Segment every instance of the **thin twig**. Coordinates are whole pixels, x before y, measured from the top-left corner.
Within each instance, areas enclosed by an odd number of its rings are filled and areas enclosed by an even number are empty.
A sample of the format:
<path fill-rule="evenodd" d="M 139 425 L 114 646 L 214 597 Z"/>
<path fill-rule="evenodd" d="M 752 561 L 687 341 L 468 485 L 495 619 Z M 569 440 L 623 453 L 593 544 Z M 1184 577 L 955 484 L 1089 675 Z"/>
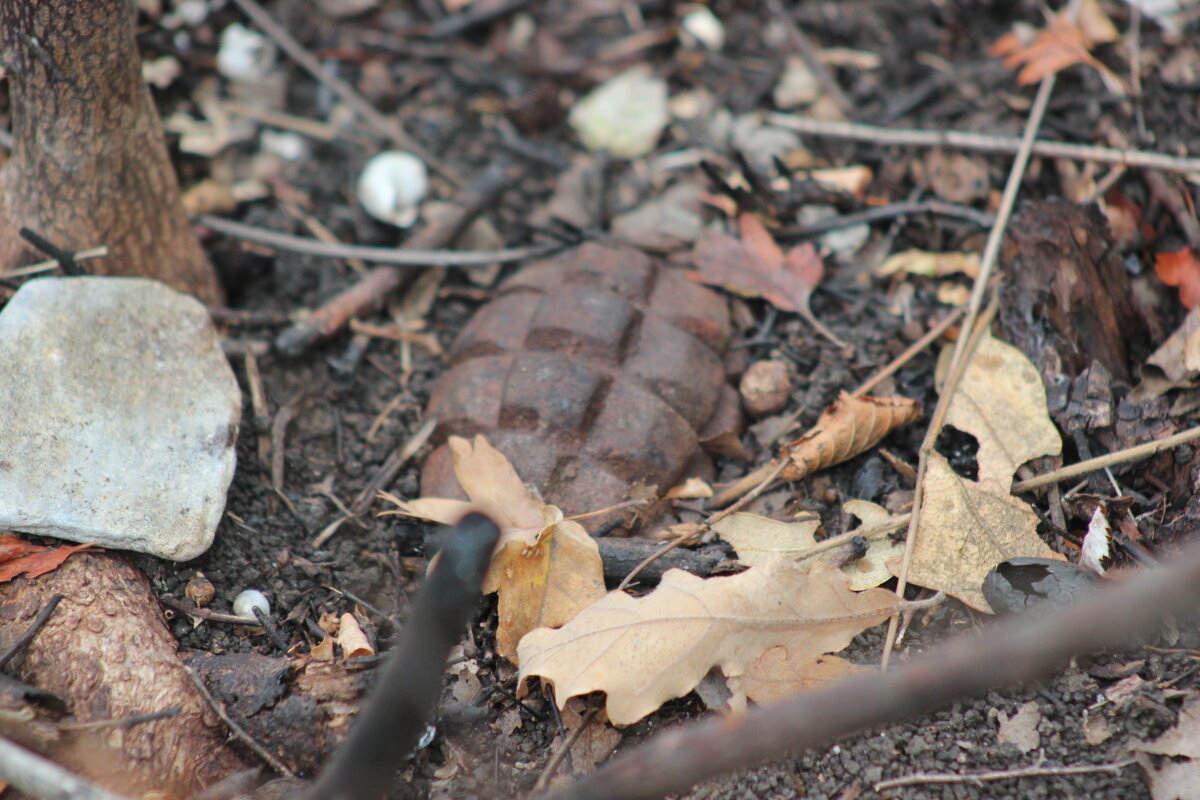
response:
<path fill-rule="evenodd" d="M 960 131 L 937 131 L 887 128 L 844 122 L 819 120 L 795 115 L 774 113 L 766 115 L 768 122 L 803 134 L 868 142 L 883 145 L 954 148 L 964 150 L 1014 154 L 1020 152 L 1022 139 Z M 1032 145 L 1034 156 L 1089 161 L 1176 173 L 1200 173 L 1200 158 L 1187 158 L 1152 152 L 1037 140 Z"/>
<path fill-rule="evenodd" d="M 189 667 L 185 665 L 184 670 L 210 707 L 214 710 L 234 735 L 254 752 L 269 766 L 277 773 L 293 779 L 295 775 L 290 769 L 246 732 L 226 711 L 223 704 L 215 699 L 199 676 Z"/>
<path fill-rule="evenodd" d="M 28 796 L 42 798 L 46 800 L 127 800 L 122 797 L 67 771 L 53 762 L 0 736 L 0 780 L 12 785 Z"/>
<path fill-rule="evenodd" d="M 796 22 L 780 0 L 767 0 L 767 6 L 773 16 L 782 23 L 797 53 L 821 85 L 823 91 L 837 106 L 844 115 L 851 116 L 855 110 L 854 105 L 843 91 L 826 65 L 821 61 L 817 49 Z"/>
<path fill-rule="evenodd" d="M 1042 777 L 1076 775 L 1104 772 L 1116 772 L 1137 763 L 1135 758 L 1130 757 L 1116 762 L 1063 766 L 1034 766 L 1015 769 L 956 774 L 952 773 L 916 773 L 901 777 L 877 781 L 872 785 L 873 791 L 880 792 L 904 786 L 928 784 L 978 783 L 1030 777 Z"/>
<path fill-rule="evenodd" d="M 664 555 L 690 540 L 694 539 L 706 529 L 702 526 L 696 530 L 679 535 L 639 563 L 627 574 L 614 591 L 622 591 L 629 586 L 632 582 L 645 568 Z"/>
<path fill-rule="evenodd" d="M 906 538 L 904 555 L 897 577 L 896 595 L 903 597 L 916 543 L 924 497 L 923 487 L 930 454 L 943 425 L 948 410 L 982 329 L 977 324 L 984 296 L 988 289 L 1004 236 L 1033 148 L 1034 143 L 1056 82 L 1056 75 L 1052 73 L 1041 79 L 1019 148 L 1013 161 L 999 206 L 996 223 L 989 233 L 968 305 L 964 328 L 973 334 L 969 337 L 960 337 L 953 352 L 947 377 L 920 449 L 912 515 Z M 894 647 L 900 618 L 894 615 L 889 621 L 881 658 L 881 668 L 886 670 Z M 1064 16 L 1071 23 L 1077 18 L 1081 0 L 1070 0 Z"/>
<path fill-rule="evenodd" d="M 244 13 L 265 33 L 272 38 L 289 57 L 313 77 L 332 91 L 378 133 L 422 158 L 432 168 L 453 183 L 459 182 L 439 160 L 434 157 L 404 130 L 399 121 L 386 117 L 356 91 L 350 83 L 330 72 L 255 0 L 234 0 Z"/>
<path fill-rule="evenodd" d="M 562 243 L 556 242 L 491 251 L 420 250 L 326 243 L 315 239 L 288 234 L 209 215 L 196 215 L 192 221 L 215 232 L 250 242 L 301 254 L 341 259 L 358 259 L 369 262 L 407 268 L 482 267 L 543 256 L 562 248 Z"/>
<path fill-rule="evenodd" d="M 935 341 L 961 317 L 965 311 L 961 308 L 957 308 L 945 318 L 910 346 L 883 369 L 878 372 L 853 391 L 850 395 L 856 397 L 865 394 L 889 376 L 893 374 L 914 357 Z"/>
<path fill-rule="evenodd" d="M 179 706 L 174 706 L 160 711 L 133 715 L 116 719 L 93 720 L 85 722 L 65 723 L 60 722 L 57 726 L 59 730 L 74 732 L 112 728 L 127 729 L 136 725 L 167 718 L 177 717 L 181 710 Z"/>
<path fill-rule="evenodd" d="M 1150 456 L 1200 438 L 1200 426 L 1167 437 L 1127 448 L 1060 468 L 1051 472 L 1013 484 L 1012 492 L 1023 492 L 1042 487 L 1114 465 Z"/>
<path fill-rule="evenodd" d="M 581 720 L 576 730 L 564 742 L 562 747 L 553 754 L 533 788 L 533 792 L 544 791 L 559 766 L 566 758 L 575 744 L 590 725 L 601 709 L 601 706 L 593 706 Z M 552 703 L 551 708 L 557 708 Z"/>
<path fill-rule="evenodd" d="M 989 228 L 996 222 L 991 214 L 963 205 L 938 200 L 904 201 L 844 214 L 839 214 L 811 223 L 782 227 L 773 232 L 776 240 L 813 236 L 857 225 L 890 220 L 897 217 L 922 214 L 937 214 L 967 220 L 981 227 Z"/>
<path fill-rule="evenodd" d="M 15 278 L 52 271 L 60 267 L 60 262 L 57 258 L 5 272 L 0 273 L 0 279 Z M 77 251 L 71 254 L 71 260 L 75 262 L 108 256 L 108 249 L 105 245 L 93 248 Z"/>
<path fill-rule="evenodd" d="M 63 594 L 53 594 L 27 629 L 16 639 L 0 657 L 0 671 L 4 668 L 10 661 L 26 647 L 49 620 L 59 603 L 63 598 Z"/>

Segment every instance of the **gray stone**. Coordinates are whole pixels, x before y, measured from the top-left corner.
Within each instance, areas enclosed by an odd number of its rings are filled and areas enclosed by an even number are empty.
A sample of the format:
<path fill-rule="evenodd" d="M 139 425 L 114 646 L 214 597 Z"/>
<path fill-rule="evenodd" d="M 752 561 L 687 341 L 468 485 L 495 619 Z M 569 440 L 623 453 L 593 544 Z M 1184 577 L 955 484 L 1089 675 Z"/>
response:
<path fill-rule="evenodd" d="M 241 408 L 240 391 L 203 304 L 154 280 L 132 278 L 76 277 L 39 279 L 26 283 L 0 312 L 0 527 L 182 560 L 197 557 L 211 545 L 235 466 L 235 440 Z"/>

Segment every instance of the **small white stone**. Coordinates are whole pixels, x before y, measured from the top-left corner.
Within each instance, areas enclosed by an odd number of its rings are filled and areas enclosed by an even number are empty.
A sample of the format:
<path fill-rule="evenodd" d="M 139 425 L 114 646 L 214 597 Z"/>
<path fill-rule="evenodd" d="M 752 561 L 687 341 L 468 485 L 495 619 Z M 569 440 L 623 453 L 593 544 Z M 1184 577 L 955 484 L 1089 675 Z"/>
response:
<path fill-rule="evenodd" d="M 258 608 L 265 616 L 270 614 L 270 605 L 268 599 L 261 591 L 253 589 L 246 589 L 239 593 L 233 601 L 232 608 L 234 615 L 246 618 L 255 618 L 254 609 Z"/>
<path fill-rule="evenodd" d="M 713 51 L 720 51 L 725 43 L 725 30 L 723 24 L 707 6 L 696 4 L 689 4 L 684 6 L 685 12 L 680 22 L 682 37 L 685 43 L 698 43 Z"/>
<path fill-rule="evenodd" d="M 639 66 L 630 69 L 605 82 L 573 105 L 569 117 L 570 125 L 590 151 L 608 150 L 614 157 L 631 159 L 647 155 L 654 149 L 669 120 L 668 89 L 666 82 L 650 72 L 648 68 Z"/>
<path fill-rule="evenodd" d="M 229 80 L 242 83 L 254 83 L 264 80 L 275 66 L 276 60 L 276 52 L 274 44 L 265 36 L 238 23 L 233 23 L 223 30 L 217 55 L 217 67 L 219 72 Z"/>
<path fill-rule="evenodd" d="M 416 220 L 419 213 L 419 205 L 428 192 L 429 184 L 427 168 L 421 159 L 410 153 L 398 151 L 385 151 L 374 156 L 367 164 L 359 176 L 357 187 L 358 198 L 366 211 L 378 220 L 403 228 L 409 228 Z"/>

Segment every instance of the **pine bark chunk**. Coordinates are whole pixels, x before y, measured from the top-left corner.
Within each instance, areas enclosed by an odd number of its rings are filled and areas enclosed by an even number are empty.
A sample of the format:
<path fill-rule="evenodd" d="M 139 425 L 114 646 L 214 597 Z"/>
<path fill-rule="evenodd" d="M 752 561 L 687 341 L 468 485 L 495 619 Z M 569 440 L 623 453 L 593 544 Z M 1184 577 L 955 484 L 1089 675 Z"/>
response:
<path fill-rule="evenodd" d="M 141 79 L 141 63 L 134 37 L 134 8 L 131 0 L 6 0 L 0 4 L 0 23 L 12 108 L 14 147 L 9 161 L 0 171 L 0 269 L 9 269 L 47 259 L 18 236 L 24 226 L 58 247 L 71 251 L 107 245 L 108 256 L 86 262 L 87 271 L 96 274 L 133 275 L 156 278 L 209 304 L 221 303 L 223 291 L 182 210 L 179 189 L 149 90 Z"/>
<path fill-rule="evenodd" d="M 437 436 L 482 434 L 511 461 L 523 481 L 537 486 L 544 498 L 570 514 L 596 510 L 619 501 L 638 480 L 664 488 L 681 478 L 692 459 L 701 456 L 698 433 L 715 413 L 724 385 L 722 355 L 730 336 L 730 320 L 723 299 L 634 249 L 589 246 L 533 264 L 514 275 L 464 329 L 451 351 L 451 368 L 436 383 L 427 412 L 441 421 Z M 422 495 L 461 497 L 444 444 L 427 459 L 422 476 Z"/>

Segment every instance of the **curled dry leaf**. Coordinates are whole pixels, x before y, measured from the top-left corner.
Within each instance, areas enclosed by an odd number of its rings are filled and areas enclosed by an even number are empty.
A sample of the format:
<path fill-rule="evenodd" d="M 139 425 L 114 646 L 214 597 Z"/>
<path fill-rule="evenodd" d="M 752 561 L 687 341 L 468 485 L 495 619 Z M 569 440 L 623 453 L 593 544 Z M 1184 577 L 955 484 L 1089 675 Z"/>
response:
<path fill-rule="evenodd" d="M 656 590 L 642 599 L 614 591 L 558 630 L 537 629 L 519 643 L 521 693 L 527 691 L 525 680 L 535 675 L 552 684 L 560 709 L 570 698 L 596 691 L 606 692 L 606 711 L 613 724 L 628 725 L 655 711 L 664 701 L 690 693 L 713 667 L 719 667 L 728 679 L 743 675 L 749 664 L 773 647 L 785 647 L 791 659 L 809 663 L 846 647 L 857 633 L 885 619 L 895 606 L 895 595 L 880 589 L 854 594 L 838 571 L 820 563 L 807 567 L 779 557 L 740 574 L 703 580 L 682 570 L 669 570 Z M 735 693 L 732 704 L 745 701 Z"/>
<path fill-rule="evenodd" d="M 861 454 L 879 442 L 894 428 L 917 419 L 921 413 L 921 407 L 915 401 L 900 397 L 884 398 L 852 395 L 842 392 L 837 400 L 826 409 L 813 427 L 799 439 L 785 446 L 783 455 L 792 462 L 781 475 L 786 480 L 797 480 L 811 473 Z"/>
<path fill-rule="evenodd" d="M 597 544 L 578 523 L 564 519 L 560 508 L 543 503 L 536 493 L 525 487 L 510 462 L 480 434 L 472 443 L 460 437 L 449 438 L 456 476 L 471 502 L 442 498 L 422 498 L 407 502 L 386 494 L 382 496 L 400 507 L 399 513 L 445 524 L 454 524 L 470 509 L 480 510 L 498 523 L 502 533 L 483 585 L 484 593 L 499 592 L 499 625 L 497 631 L 497 653 L 513 660 L 521 637 L 534 628 L 559 626 L 605 594 L 602 563 Z"/>
<path fill-rule="evenodd" d="M 710 233 L 698 243 L 691 256 L 698 269 L 689 276 L 693 281 L 718 286 L 742 297 L 761 297 L 779 309 L 798 313 L 822 335 L 839 346 L 846 345 L 815 318 L 809 306 L 811 294 L 823 277 L 824 266 L 814 247 L 807 243 L 791 249 L 785 254 L 761 222 L 753 214 L 743 213 L 738 219 L 740 240 L 721 233 Z"/>

